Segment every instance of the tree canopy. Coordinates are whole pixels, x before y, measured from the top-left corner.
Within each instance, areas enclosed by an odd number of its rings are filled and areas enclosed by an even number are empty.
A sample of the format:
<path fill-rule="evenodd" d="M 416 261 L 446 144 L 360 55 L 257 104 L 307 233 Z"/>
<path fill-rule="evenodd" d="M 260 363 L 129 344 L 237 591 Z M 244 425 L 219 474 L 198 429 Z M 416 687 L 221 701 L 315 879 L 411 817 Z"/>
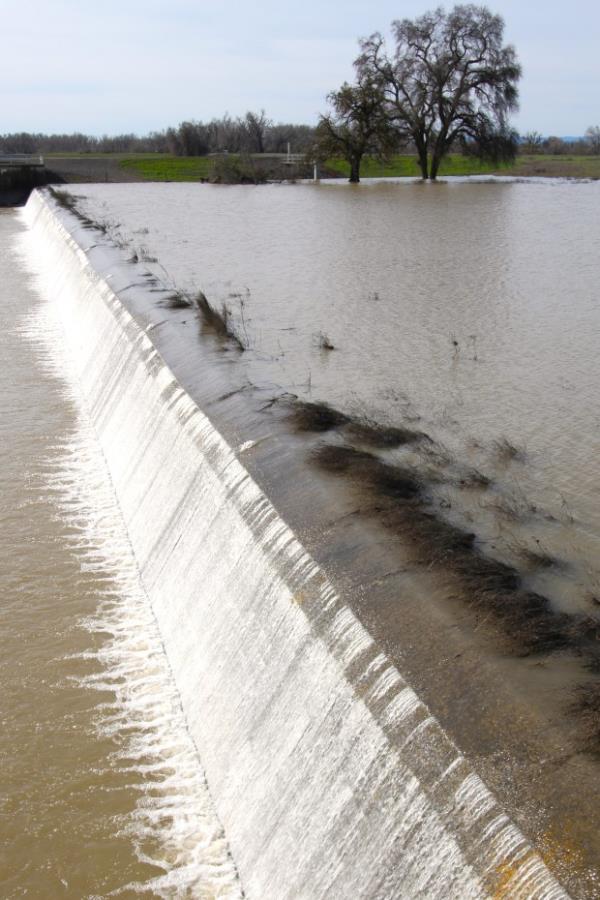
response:
<path fill-rule="evenodd" d="M 381 157 L 385 156 L 391 148 L 392 134 L 383 110 L 383 97 L 378 80 L 374 79 L 368 74 L 359 77 L 356 85 L 343 84 L 339 90 L 330 93 L 327 98 L 333 110 L 329 115 L 321 116 L 317 129 L 317 138 L 320 155 L 341 155 L 350 165 L 350 183 L 357 183 L 360 179 L 360 166 L 362 158 L 365 154 Z"/>
<path fill-rule="evenodd" d="M 329 96 L 341 122 L 344 118 L 339 108 L 340 96 L 351 98 L 353 90 L 362 91 L 366 85 L 380 109 L 369 110 L 369 121 L 377 121 L 378 140 L 388 146 L 395 142 L 412 143 L 416 149 L 423 178 L 436 179 L 442 158 L 458 143 L 464 151 L 497 161 L 514 158 L 517 146 L 517 134 L 510 128 L 508 116 L 517 106 L 517 85 L 521 72 L 514 47 L 503 44 L 504 20 L 482 6 L 460 4 L 447 13 L 441 7 L 413 20 L 403 19 L 391 23 L 395 46 L 390 55 L 379 32 L 360 42 L 361 52 L 355 62 L 357 88 L 347 85 Z M 344 120 L 353 133 L 359 131 L 358 123 L 363 121 L 359 110 Z"/>
<path fill-rule="evenodd" d="M 585 139 L 594 154 L 600 154 L 600 126 L 596 125 L 587 128 L 585 135 Z"/>

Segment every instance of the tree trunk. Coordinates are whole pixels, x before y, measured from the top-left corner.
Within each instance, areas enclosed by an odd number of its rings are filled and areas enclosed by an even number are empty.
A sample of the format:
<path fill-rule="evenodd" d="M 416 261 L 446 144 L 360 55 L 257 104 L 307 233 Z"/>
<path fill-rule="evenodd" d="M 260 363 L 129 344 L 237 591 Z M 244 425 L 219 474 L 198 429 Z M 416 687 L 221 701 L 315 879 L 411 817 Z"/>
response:
<path fill-rule="evenodd" d="M 440 165 L 449 148 L 447 140 L 447 131 L 443 129 L 437 137 L 434 147 L 432 158 L 430 174 L 430 180 L 435 181 L 437 177 Z"/>
<path fill-rule="evenodd" d="M 419 143 L 417 145 L 418 158 L 419 166 L 421 171 L 422 179 L 427 181 L 428 175 L 428 154 L 426 145 Z"/>
<path fill-rule="evenodd" d="M 360 181 L 360 168 L 361 160 L 362 156 L 354 156 L 349 159 L 350 167 L 350 173 L 349 182 L 351 183 L 358 184 Z"/>

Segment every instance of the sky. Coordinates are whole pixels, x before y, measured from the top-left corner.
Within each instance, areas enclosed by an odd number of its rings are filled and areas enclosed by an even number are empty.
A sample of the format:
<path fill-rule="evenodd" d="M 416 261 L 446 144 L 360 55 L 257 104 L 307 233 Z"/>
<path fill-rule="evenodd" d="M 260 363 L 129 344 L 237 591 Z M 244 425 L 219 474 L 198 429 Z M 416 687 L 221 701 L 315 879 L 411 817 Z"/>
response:
<path fill-rule="evenodd" d="M 3 46 L 0 56 L 0 132 L 83 132 L 96 135 L 159 130 L 187 119 L 205 120 L 228 112 L 232 117 L 263 108 L 273 121 L 314 123 L 326 107 L 326 94 L 352 77 L 358 39 L 378 30 L 387 35 L 393 19 L 414 17 L 436 6 L 435 1 L 343 0 L 226 0 L 95 0 L 0 0 Z M 513 122 L 521 132 L 536 130 L 545 135 L 582 135 L 591 124 L 600 124 L 600 7 L 598 0 L 572 0 L 567 5 L 537 0 L 498 0 L 487 5 L 505 18 L 505 40 L 515 45 L 523 68 L 519 111 Z"/>

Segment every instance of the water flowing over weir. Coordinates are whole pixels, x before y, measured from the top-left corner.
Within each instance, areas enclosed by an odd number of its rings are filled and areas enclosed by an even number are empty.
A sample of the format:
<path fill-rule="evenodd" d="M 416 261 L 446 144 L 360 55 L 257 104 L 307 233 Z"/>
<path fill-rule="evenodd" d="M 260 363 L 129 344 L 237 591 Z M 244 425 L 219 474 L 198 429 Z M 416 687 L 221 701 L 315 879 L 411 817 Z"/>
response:
<path fill-rule="evenodd" d="M 214 427 L 177 382 L 152 343 L 82 251 L 90 232 L 78 231 L 77 221 L 36 191 L 24 211 L 42 261 L 45 289 L 60 300 L 63 322 L 90 414 L 114 485 L 144 587 L 156 617 L 189 729 L 199 751 L 211 793 L 246 895 L 251 898 L 390 897 L 462 898 L 497 897 L 558 898 L 567 896 L 429 712 L 343 602 Z"/>

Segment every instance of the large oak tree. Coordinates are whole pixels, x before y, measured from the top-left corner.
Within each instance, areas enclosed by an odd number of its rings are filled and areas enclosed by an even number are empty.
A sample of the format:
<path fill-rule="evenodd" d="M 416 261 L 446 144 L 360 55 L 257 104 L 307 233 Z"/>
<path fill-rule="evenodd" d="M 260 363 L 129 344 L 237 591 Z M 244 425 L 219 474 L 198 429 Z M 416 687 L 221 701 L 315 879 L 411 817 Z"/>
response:
<path fill-rule="evenodd" d="M 521 71 L 514 48 L 503 44 L 504 23 L 501 17 L 493 14 L 485 7 L 473 5 L 459 5 L 447 13 L 441 7 L 414 20 L 398 20 L 392 24 L 395 46 L 393 53 L 388 55 L 383 37 L 378 32 L 361 42 L 361 53 L 355 63 L 359 81 L 366 79 L 378 86 L 383 98 L 383 107 L 388 124 L 400 139 L 412 142 L 416 148 L 423 178 L 436 179 L 442 158 L 456 145 L 483 158 L 499 161 L 514 157 L 517 145 L 517 134 L 509 127 L 508 116 L 517 106 L 517 85 Z"/>

